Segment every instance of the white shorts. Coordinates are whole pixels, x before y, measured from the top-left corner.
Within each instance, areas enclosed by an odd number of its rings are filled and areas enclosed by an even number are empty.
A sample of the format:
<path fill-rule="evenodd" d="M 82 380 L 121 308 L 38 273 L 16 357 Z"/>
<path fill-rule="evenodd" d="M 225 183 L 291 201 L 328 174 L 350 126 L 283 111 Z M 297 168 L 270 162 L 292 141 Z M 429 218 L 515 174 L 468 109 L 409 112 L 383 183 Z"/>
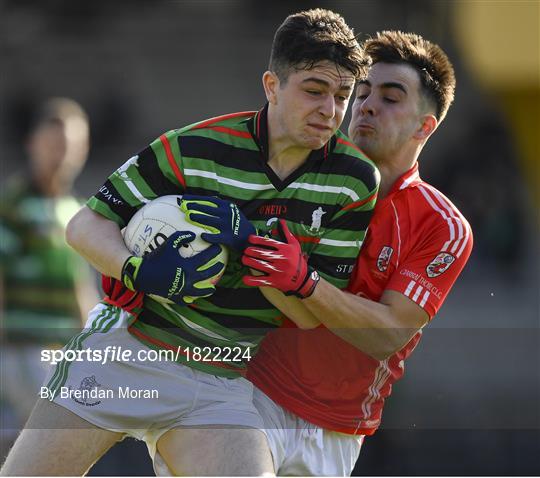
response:
<path fill-rule="evenodd" d="M 312 424 L 287 411 L 255 387 L 254 394 L 254 403 L 263 419 L 265 427 L 264 431 L 267 437 L 273 458 L 276 474 L 282 476 L 350 476 L 359 456 L 364 436 L 360 435 L 350 435 L 327 430 Z"/>
<path fill-rule="evenodd" d="M 64 360 L 55 365 L 49 373 L 42 388 L 42 398 L 51 398 L 50 394 L 56 391 L 53 401 L 100 428 L 121 433 L 145 441 L 153 460 L 156 453 L 156 444 L 160 437 L 169 430 L 177 427 L 215 425 L 234 426 L 262 429 L 262 420 L 253 404 L 253 385 L 244 378 L 223 378 L 196 370 L 173 361 L 160 361 L 138 360 L 140 350 L 144 358 L 150 349 L 130 335 L 126 328 L 132 317 L 120 308 L 99 303 L 90 313 L 85 329 L 68 343 L 62 350 L 67 351 L 105 350 L 107 346 L 116 346 L 116 351 L 131 351 L 131 359 L 127 360 L 117 355 L 115 360 L 104 363 L 89 360 L 75 361 Z"/>

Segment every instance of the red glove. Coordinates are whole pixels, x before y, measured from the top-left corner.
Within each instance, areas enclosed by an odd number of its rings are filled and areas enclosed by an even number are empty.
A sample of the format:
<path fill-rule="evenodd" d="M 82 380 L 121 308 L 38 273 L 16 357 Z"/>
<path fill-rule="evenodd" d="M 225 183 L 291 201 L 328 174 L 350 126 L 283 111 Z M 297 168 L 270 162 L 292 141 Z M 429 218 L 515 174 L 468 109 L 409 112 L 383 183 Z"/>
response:
<path fill-rule="evenodd" d="M 285 242 L 281 242 L 271 238 L 250 235 L 248 241 L 250 246 L 246 248 L 242 257 L 242 263 L 251 268 L 264 274 L 260 276 L 247 275 L 242 278 L 245 285 L 252 286 L 268 286 L 278 289 L 288 295 L 294 295 L 302 299 L 311 296 L 320 278 L 318 273 L 308 265 L 306 257 L 302 252 L 299 242 L 288 229 L 285 220 L 281 219 L 278 224 L 278 231 Z"/>
<path fill-rule="evenodd" d="M 103 300 L 108 303 L 119 307 L 132 314 L 136 314 L 143 304 L 144 297 L 144 293 L 129 290 L 122 282 L 113 278 L 103 275 L 101 277 L 102 287 L 106 295 Z"/>

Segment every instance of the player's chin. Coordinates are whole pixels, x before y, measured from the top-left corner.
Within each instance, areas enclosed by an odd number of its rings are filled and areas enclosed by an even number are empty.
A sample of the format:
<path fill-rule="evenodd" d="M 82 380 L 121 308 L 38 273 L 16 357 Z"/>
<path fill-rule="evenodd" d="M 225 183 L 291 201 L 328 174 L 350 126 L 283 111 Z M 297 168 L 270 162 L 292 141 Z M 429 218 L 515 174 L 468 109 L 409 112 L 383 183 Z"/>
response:
<path fill-rule="evenodd" d="M 317 150 L 323 147 L 330 139 L 332 135 L 330 134 L 321 134 L 316 136 L 310 135 L 306 135 L 303 142 L 305 147 L 312 150 Z"/>
<path fill-rule="evenodd" d="M 367 154 L 367 151 L 370 150 L 376 149 L 375 144 L 372 137 L 366 136 L 368 135 L 356 134 L 352 134 L 351 138 L 353 142 L 357 147 L 361 149 Z"/>

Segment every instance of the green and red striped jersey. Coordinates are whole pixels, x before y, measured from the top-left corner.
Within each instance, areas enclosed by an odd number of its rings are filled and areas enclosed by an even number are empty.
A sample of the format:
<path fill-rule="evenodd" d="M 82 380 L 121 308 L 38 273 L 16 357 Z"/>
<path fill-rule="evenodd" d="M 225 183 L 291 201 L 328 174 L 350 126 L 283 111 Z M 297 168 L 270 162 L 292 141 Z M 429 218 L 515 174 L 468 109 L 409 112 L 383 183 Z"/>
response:
<path fill-rule="evenodd" d="M 185 193 L 216 196 L 235 202 L 255 227 L 264 228 L 277 218 L 284 218 L 293 234 L 297 237 L 312 266 L 326 279 L 339 288 L 346 288 L 375 204 L 380 175 L 372 162 L 339 131 L 323 148 L 311 152 L 306 161 L 288 177 L 282 181 L 268 165 L 267 106 L 260 111 L 237 113 L 215 118 L 165 133 L 113 173 L 95 195 L 87 203 L 90 208 L 124 227 L 139 208 L 149 201 L 163 195 Z M 249 272 L 240 262 L 238 255 L 231 254 L 226 270 L 213 295 L 186 307 L 174 306 L 167 307 L 147 297 L 142 312 L 130 327 L 130 332 L 148 346 L 156 348 L 231 347 L 250 348 L 253 355 L 263 336 L 282 322 L 281 313 L 267 301 L 258 289 L 245 286 L 240 279 Z M 187 365 L 218 375 L 235 376 L 245 371 L 245 362 L 212 362 L 188 361 L 181 353 L 178 360 Z"/>
<path fill-rule="evenodd" d="M 65 243 L 64 237 L 66 224 L 80 207 L 80 201 L 70 195 L 55 197 L 46 197 L 35 184 L 22 174 L 9 179 L 0 189 L 0 275 L 3 279 L 3 335 L 8 342 L 45 343 L 65 343 L 81 326 L 81 315 L 77 293 L 81 282 L 92 282 L 91 270 L 81 257 Z"/>

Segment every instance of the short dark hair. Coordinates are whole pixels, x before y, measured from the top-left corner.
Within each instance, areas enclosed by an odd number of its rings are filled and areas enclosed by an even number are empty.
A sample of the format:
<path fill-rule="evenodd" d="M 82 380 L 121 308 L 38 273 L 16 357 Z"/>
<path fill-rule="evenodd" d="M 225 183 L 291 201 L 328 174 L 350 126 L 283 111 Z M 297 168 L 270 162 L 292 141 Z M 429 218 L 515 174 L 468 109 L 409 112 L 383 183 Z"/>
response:
<path fill-rule="evenodd" d="M 289 15 L 277 30 L 274 37 L 269 64 L 269 69 L 275 73 L 284 83 L 292 69 L 299 70 L 310 70 L 317 62 L 327 60 L 348 70 L 357 78 L 361 75 L 367 63 L 353 31 L 345 22 L 342 16 L 329 10 L 317 8 Z"/>
<path fill-rule="evenodd" d="M 78 117 L 86 123 L 89 121 L 86 113 L 82 107 L 75 101 L 69 98 L 56 97 L 49 99 L 39 106 L 34 113 L 32 120 L 31 119 L 30 132 L 34 131 L 40 127 L 46 125 L 55 125 L 62 126 L 70 117 Z"/>
<path fill-rule="evenodd" d="M 381 31 L 373 38 L 367 39 L 362 46 L 373 65 L 378 62 L 391 63 L 402 63 L 410 65 L 418 72 L 424 96 L 432 103 L 436 110 L 436 116 L 439 121 L 443 120 L 454 98 L 454 94 L 456 81 L 453 67 L 445 52 L 437 45 L 414 33 L 406 33 L 399 31 Z"/>

